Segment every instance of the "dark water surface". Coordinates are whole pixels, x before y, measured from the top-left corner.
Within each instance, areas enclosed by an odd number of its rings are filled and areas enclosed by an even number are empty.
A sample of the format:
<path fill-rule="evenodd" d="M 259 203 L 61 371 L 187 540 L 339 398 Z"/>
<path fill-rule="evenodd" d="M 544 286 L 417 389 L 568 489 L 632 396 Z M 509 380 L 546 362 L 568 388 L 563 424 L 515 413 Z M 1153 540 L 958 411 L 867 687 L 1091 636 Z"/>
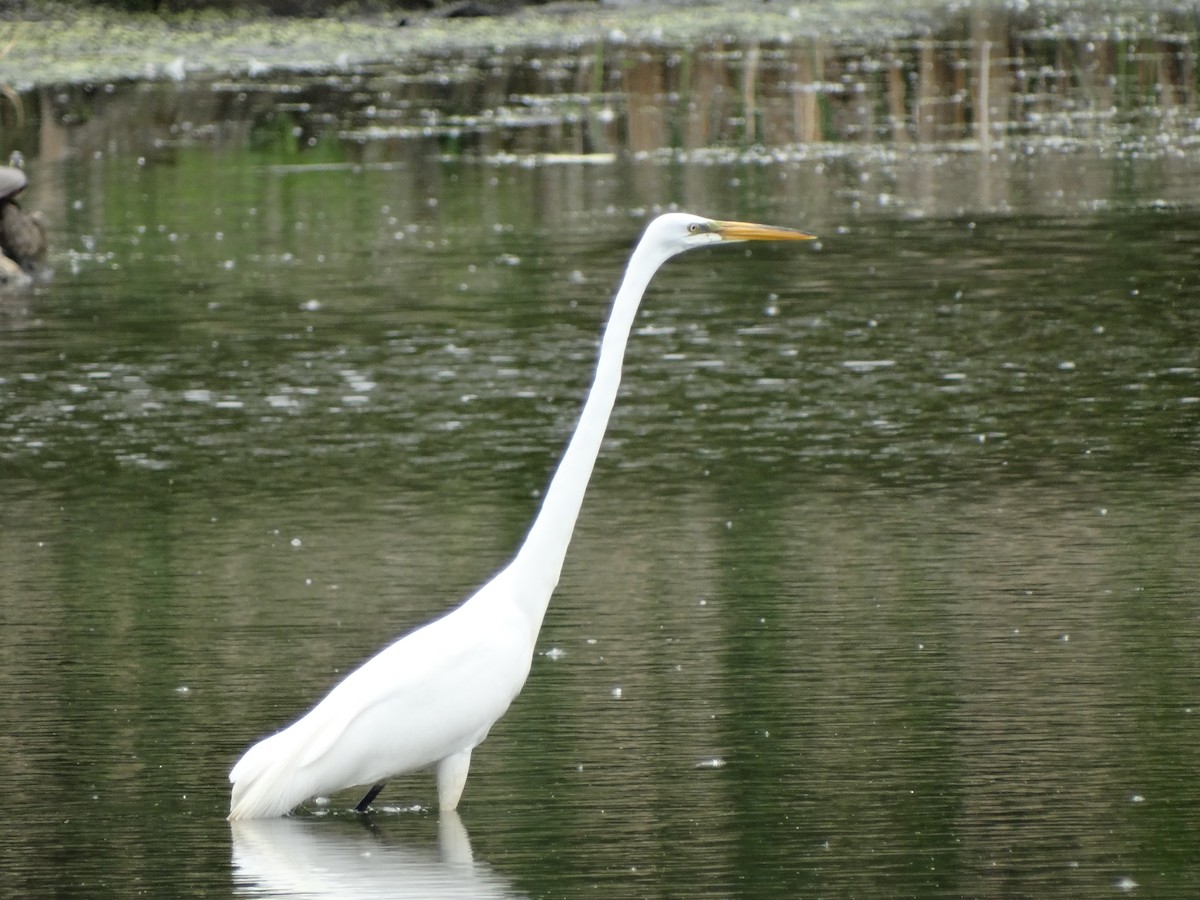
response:
<path fill-rule="evenodd" d="M 415 896 L 651 897 L 1189 895 L 1200 880 L 1200 290 L 1200 179 L 1193 55 L 1168 40 L 1137 45 L 966 34 L 894 47 L 630 49 L 534 59 L 484 55 L 293 78 L 44 91 L 29 125 L 33 197 L 55 226 L 54 277 L 0 300 L 0 768 L 8 809 L 0 828 L 1 892 L 15 896 Z M 667 264 L 648 296 L 628 353 L 625 384 L 525 691 L 477 752 L 459 816 L 438 816 L 429 774 L 394 781 L 369 825 L 339 795 L 288 820 L 229 828 L 227 770 L 248 744 L 295 718 L 359 659 L 458 600 L 503 564 L 523 534 L 587 386 L 598 334 L 629 247 L 652 211 L 673 204 L 697 212 L 801 226 L 822 235 L 814 246 L 701 250 Z"/>

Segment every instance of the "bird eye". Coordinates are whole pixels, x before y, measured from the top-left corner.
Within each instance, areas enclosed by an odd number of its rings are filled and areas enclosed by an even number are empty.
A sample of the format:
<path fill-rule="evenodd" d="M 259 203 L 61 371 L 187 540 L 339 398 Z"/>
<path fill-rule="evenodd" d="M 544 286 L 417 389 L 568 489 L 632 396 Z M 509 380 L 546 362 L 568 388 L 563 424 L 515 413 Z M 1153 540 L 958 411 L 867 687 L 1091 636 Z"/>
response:
<path fill-rule="evenodd" d="M 704 230 L 701 223 L 690 223 L 688 226 L 689 233 L 696 234 L 700 233 Z"/>

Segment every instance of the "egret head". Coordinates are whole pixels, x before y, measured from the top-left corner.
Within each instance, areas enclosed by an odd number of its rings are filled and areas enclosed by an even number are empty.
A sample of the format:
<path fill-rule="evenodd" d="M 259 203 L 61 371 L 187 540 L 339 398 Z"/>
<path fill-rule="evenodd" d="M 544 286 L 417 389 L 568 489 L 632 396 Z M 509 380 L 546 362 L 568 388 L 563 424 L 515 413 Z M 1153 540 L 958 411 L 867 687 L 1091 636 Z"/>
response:
<path fill-rule="evenodd" d="M 668 213 L 657 218 L 648 227 L 642 242 L 655 244 L 660 252 L 668 256 L 696 247 L 712 244 L 772 240 L 802 241 L 815 239 L 815 235 L 794 229 L 736 221 L 715 220 L 685 213 Z"/>

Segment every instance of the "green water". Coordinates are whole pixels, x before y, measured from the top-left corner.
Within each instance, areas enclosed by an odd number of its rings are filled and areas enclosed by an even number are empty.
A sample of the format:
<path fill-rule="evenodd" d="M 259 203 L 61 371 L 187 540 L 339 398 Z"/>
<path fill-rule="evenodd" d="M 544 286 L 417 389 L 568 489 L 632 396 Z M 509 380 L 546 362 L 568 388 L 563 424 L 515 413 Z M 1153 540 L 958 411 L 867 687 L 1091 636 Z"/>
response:
<path fill-rule="evenodd" d="M 1196 301 L 1200 223 L 1194 119 L 1116 109 L 1103 128 L 1012 117 L 983 148 L 969 116 L 922 141 L 849 125 L 839 92 L 814 92 L 820 140 L 770 139 L 796 68 L 789 49 L 757 97 L 759 133 L 744 131 L 744 52 L 605 56 L 601 74 L 498 57 L 420 82 L 406 66 L 277 82 L 125 85 L 48 97 L 34 125 L 56 141 L 31 161 L 32 197 L 54 224 L 53 277 L 0 300 L 0 690 L 3 892 L 18 896 L 525 896 L 686 897 L 1102 895 L 1186 896 L 1197 881 L 1200 594 L 1200 315 Z M 613 286 L 642 224 L 664 206 L 807 228 L 822 236 L 811 246 L 697 251 L 666 265 L 647 297 L 627 357 L 625 384 L 524 693 L 476 753 L 459 818 L 437 816 L 429 774 L 393 781 L 366 829 L 345 795 L 305 807 L 293 821 L 230 830 L 226 772 L 246 746 L 301 714 L 350 667 L 487 580 L 519 542 L 578 409 Z M 713 77 L 727 87 L 681 112 L 674 89 Z M 1093 95 L 1078 84 L 1040 103 L 1080 106 Z M 829 85 L 858 50 L 821 56 Z M 919 70 L 917 45 L 896 49 L 907 84 Z M 534 124 L 514 125 L 504 110 L 552 108 Z M 367 108 L 403 128 L 370 131 Z M 887 67 L 861 75 L 883 97 Z"/>

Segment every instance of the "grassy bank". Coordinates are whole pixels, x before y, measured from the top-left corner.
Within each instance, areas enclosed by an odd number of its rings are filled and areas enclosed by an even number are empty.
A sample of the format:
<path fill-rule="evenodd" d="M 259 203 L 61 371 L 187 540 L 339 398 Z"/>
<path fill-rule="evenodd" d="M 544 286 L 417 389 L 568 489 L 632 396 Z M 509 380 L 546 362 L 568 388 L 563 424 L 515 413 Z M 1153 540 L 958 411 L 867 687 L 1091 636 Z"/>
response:
<path fill-rule="evenodd" d="M 1002 1 L 973 3 L 942 0 L 826 0 L 822 2 L 735 2 L 707 5 L 644 5 L 614 7 L 583 3 L 555 4 L 500 17 L 469 19 L 411 16 L 397 25 L 398 16 L 296 19 L 205 13 L 159 16 L 51 3 L 27 5 L 19 16 L 0 21 L 0 82 L 21 91 L 48 84 L 97 82 L 135 78 L 186 77 L 191 74 L 313 70 L 381 61 L 414 54 L 516 48 L 567 48 L 600 42 L 686 44 L 724 40 L 825 40 L 840 44 L 859 42 L 866 44 L 930 35 L 964 16 L 986 16 L 992 6 L 1012 7 Z M 1113 0 L 1039 0 L 1020 7 L 1020 26 L 1052 36 L 1143 36 L 1168 26 L 1172 32 L 1195 32 L 1200 0 L 1123 2 Z"/>

